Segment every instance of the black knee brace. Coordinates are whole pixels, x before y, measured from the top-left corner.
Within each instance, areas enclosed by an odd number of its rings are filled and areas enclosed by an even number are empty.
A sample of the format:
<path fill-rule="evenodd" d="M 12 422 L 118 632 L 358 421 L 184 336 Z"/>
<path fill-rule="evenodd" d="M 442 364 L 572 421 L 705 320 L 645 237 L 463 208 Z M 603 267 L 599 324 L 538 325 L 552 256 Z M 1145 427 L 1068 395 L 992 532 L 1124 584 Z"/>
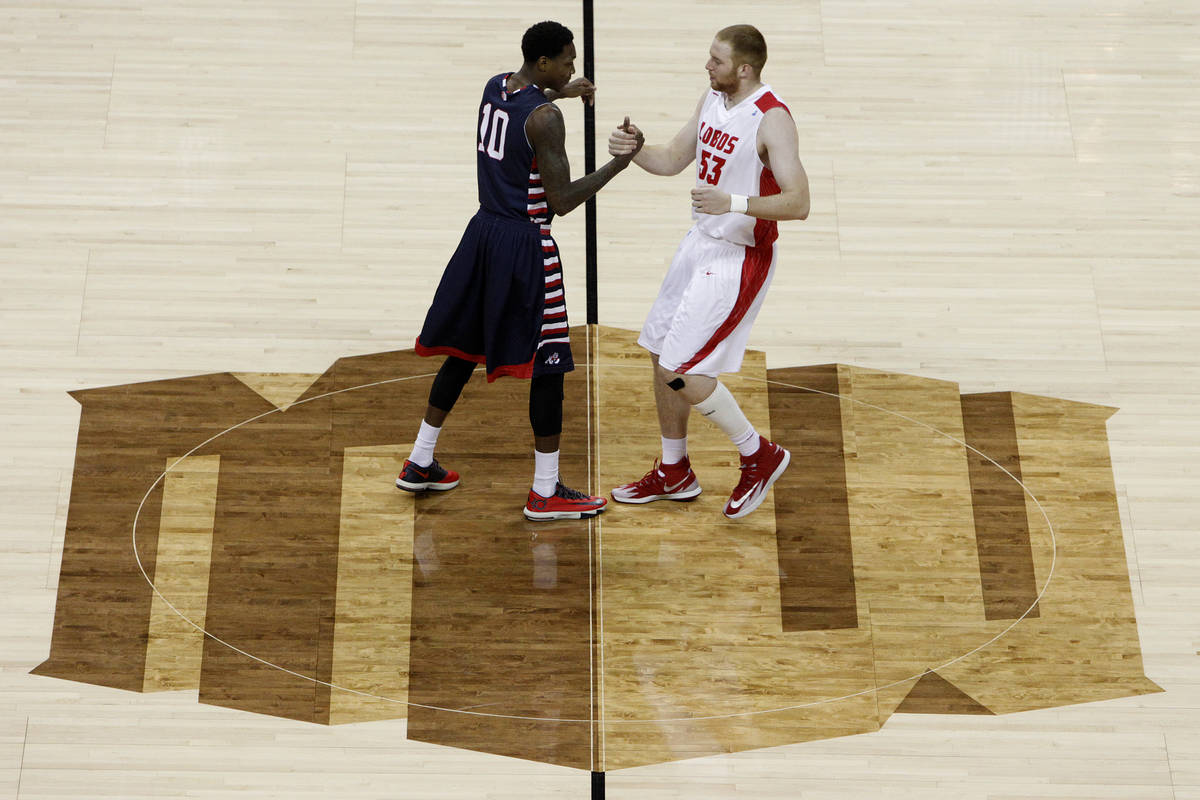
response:
<path fill-rule="evenodd" d="M 536 376 L 531 380 L 529 402 L 529 418 L 535 436 L 543 437 L 561 434 L 564 377 L 562 373 Z"/>
<path fill-rule="evenodd" d="M 448 412 L 452 409 L 475 368 L 475 364 L 466 360 L 451 356 L 446 359 L 435 378 L 429 396 L 429 404 L 435 408 Z"/>

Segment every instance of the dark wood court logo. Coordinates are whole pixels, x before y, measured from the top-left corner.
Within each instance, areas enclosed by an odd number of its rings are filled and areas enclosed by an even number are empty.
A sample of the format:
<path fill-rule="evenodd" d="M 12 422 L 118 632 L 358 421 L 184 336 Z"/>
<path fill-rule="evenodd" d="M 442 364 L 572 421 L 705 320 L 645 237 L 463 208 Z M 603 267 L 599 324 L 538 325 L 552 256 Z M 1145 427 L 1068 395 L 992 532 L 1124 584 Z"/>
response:
<path fill-rule="evenodd" d="M 719 514 L 736 469 L 728 442 L 695 423 L 690 449 L 705 492 L 696 503 L 613 507 L 596 522 L 538 525 L 519 514 L 532 470 L 524 382 L 473 379 L 444 431 L 437 456 L 464 476 L 454 492 L 414 497 L 391 486 L 413 439 L 435 364 L 404 351 L 341 359 L 321 376 L 208 375 L 74 392 L 82 411 L 51 651 L 38 674 L 137 691 L 198 689 L 204 703 L 326 724 L 406 717 L 411 738 L 583 768 L 607 769 L 876 730 L 894 713 L 995 714 L 1160 691 L 1143 670 L 1105 427 L 1111 408 L 1017 393 L 961 394 L 953 383 L 840 365 L 767 370 L 757 353 L 730 384 L 756 425 L 793 451 L 793 463 L 761 510 L 738 522 Z M 659 447 L 646 366 L 629 332 L 594 327 L 573 333 L 578 370 L 567 378 L 562 479 L 603 492 L 642 473 Z"/>

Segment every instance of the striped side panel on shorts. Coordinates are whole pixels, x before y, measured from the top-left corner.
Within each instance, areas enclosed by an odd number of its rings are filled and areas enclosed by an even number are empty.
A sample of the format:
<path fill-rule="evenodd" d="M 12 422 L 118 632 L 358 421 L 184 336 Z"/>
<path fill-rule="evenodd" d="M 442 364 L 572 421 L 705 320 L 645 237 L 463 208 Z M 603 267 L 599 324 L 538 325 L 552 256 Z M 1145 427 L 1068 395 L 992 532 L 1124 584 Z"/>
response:
<path fill-rule="evenodd" d="M 543 262 L 544 268 L 545 297 L 542 324 L 538 347 L 548 343 L 569 342 L 568 327 L 562 271 L 558 248 L 551 235 L 550 225 L 541 225 Z"/>

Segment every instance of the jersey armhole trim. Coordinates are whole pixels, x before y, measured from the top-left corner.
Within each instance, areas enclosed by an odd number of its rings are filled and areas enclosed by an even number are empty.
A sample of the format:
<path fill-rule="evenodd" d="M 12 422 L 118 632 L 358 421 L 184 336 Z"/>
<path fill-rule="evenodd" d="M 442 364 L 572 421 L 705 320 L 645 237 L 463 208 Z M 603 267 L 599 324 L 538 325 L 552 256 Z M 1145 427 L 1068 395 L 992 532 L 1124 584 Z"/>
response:
<path fill-rule="evenodd" d="M 792 118 L 790 108 L 776 97 L 772 91 L 768 90 L 759 98 L 754 103 L 764 115 L 769 111 L 776 108 L 782 108 Z M 769 165 L 763 161 L 762 156 L 758 153 L 757 142 L 757 132 L 756 135 L 755 152 L 761 166 L 765 169 L 770 170 Z"/>
<path fill-rule="evenodd" d="M 552 104 L 552 101 L 547 99 L 532 109 L 526 117 L 522 130 L 525 141 L 530 153 L 536 155 L 536 151 L 528 137 L 527 126 L 530 119 L 537 110 L 546 105 Z"/>
<path fill-rule="evenodd" d="M 768 111 L 775 108 L 781 108 L 791 116 L 791 112 L 787 105 L 778 99 L 771 91 L 767 91 L 759 98 L 754 103 L 764 115 Z"/>

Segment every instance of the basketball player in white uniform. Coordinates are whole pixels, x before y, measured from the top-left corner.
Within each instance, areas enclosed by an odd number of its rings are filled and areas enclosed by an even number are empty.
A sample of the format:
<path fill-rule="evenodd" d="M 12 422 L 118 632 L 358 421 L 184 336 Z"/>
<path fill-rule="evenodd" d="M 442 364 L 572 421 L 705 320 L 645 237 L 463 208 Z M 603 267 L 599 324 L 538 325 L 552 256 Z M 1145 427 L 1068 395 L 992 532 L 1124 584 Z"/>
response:
<path fill-rule="evenodd" d="M 696 161 L 696 186 L 691 193 L 694 224 L 680 245 L 638 340 L 650 352 L 654 370 L 654 388 L 662 438 L 663 457 L 642 479 L 613 489 L 614 500 L 627 503 L 693 499 L 703 491 L 687 457 L 687 423 L 693 407 L 726 432 L 741 455 L 741 477 L 723 512 L 730 518 L 742 517 L 756 509 L 790 462 L 790 452 L 759 435 L 717 375 L 739 371 L 752 325 L 775 270 L 777 220 L 806 219 L 810 204 L 807 177 L 798 155 L 798 135 L 789 110 L 759 77 L 766 58 L 766 45 L 757 28 L 737 24 L 719 31 L 711 45 L 707 65 L 711 90 L 704 93 L 689 121 L 668 144 L 643 147 L 633 161 L 651 174 L 676 175 Z M 609 150 L 614 157 L 634 151 L 640 130 L 625 124 L 610 135 Z"/>

